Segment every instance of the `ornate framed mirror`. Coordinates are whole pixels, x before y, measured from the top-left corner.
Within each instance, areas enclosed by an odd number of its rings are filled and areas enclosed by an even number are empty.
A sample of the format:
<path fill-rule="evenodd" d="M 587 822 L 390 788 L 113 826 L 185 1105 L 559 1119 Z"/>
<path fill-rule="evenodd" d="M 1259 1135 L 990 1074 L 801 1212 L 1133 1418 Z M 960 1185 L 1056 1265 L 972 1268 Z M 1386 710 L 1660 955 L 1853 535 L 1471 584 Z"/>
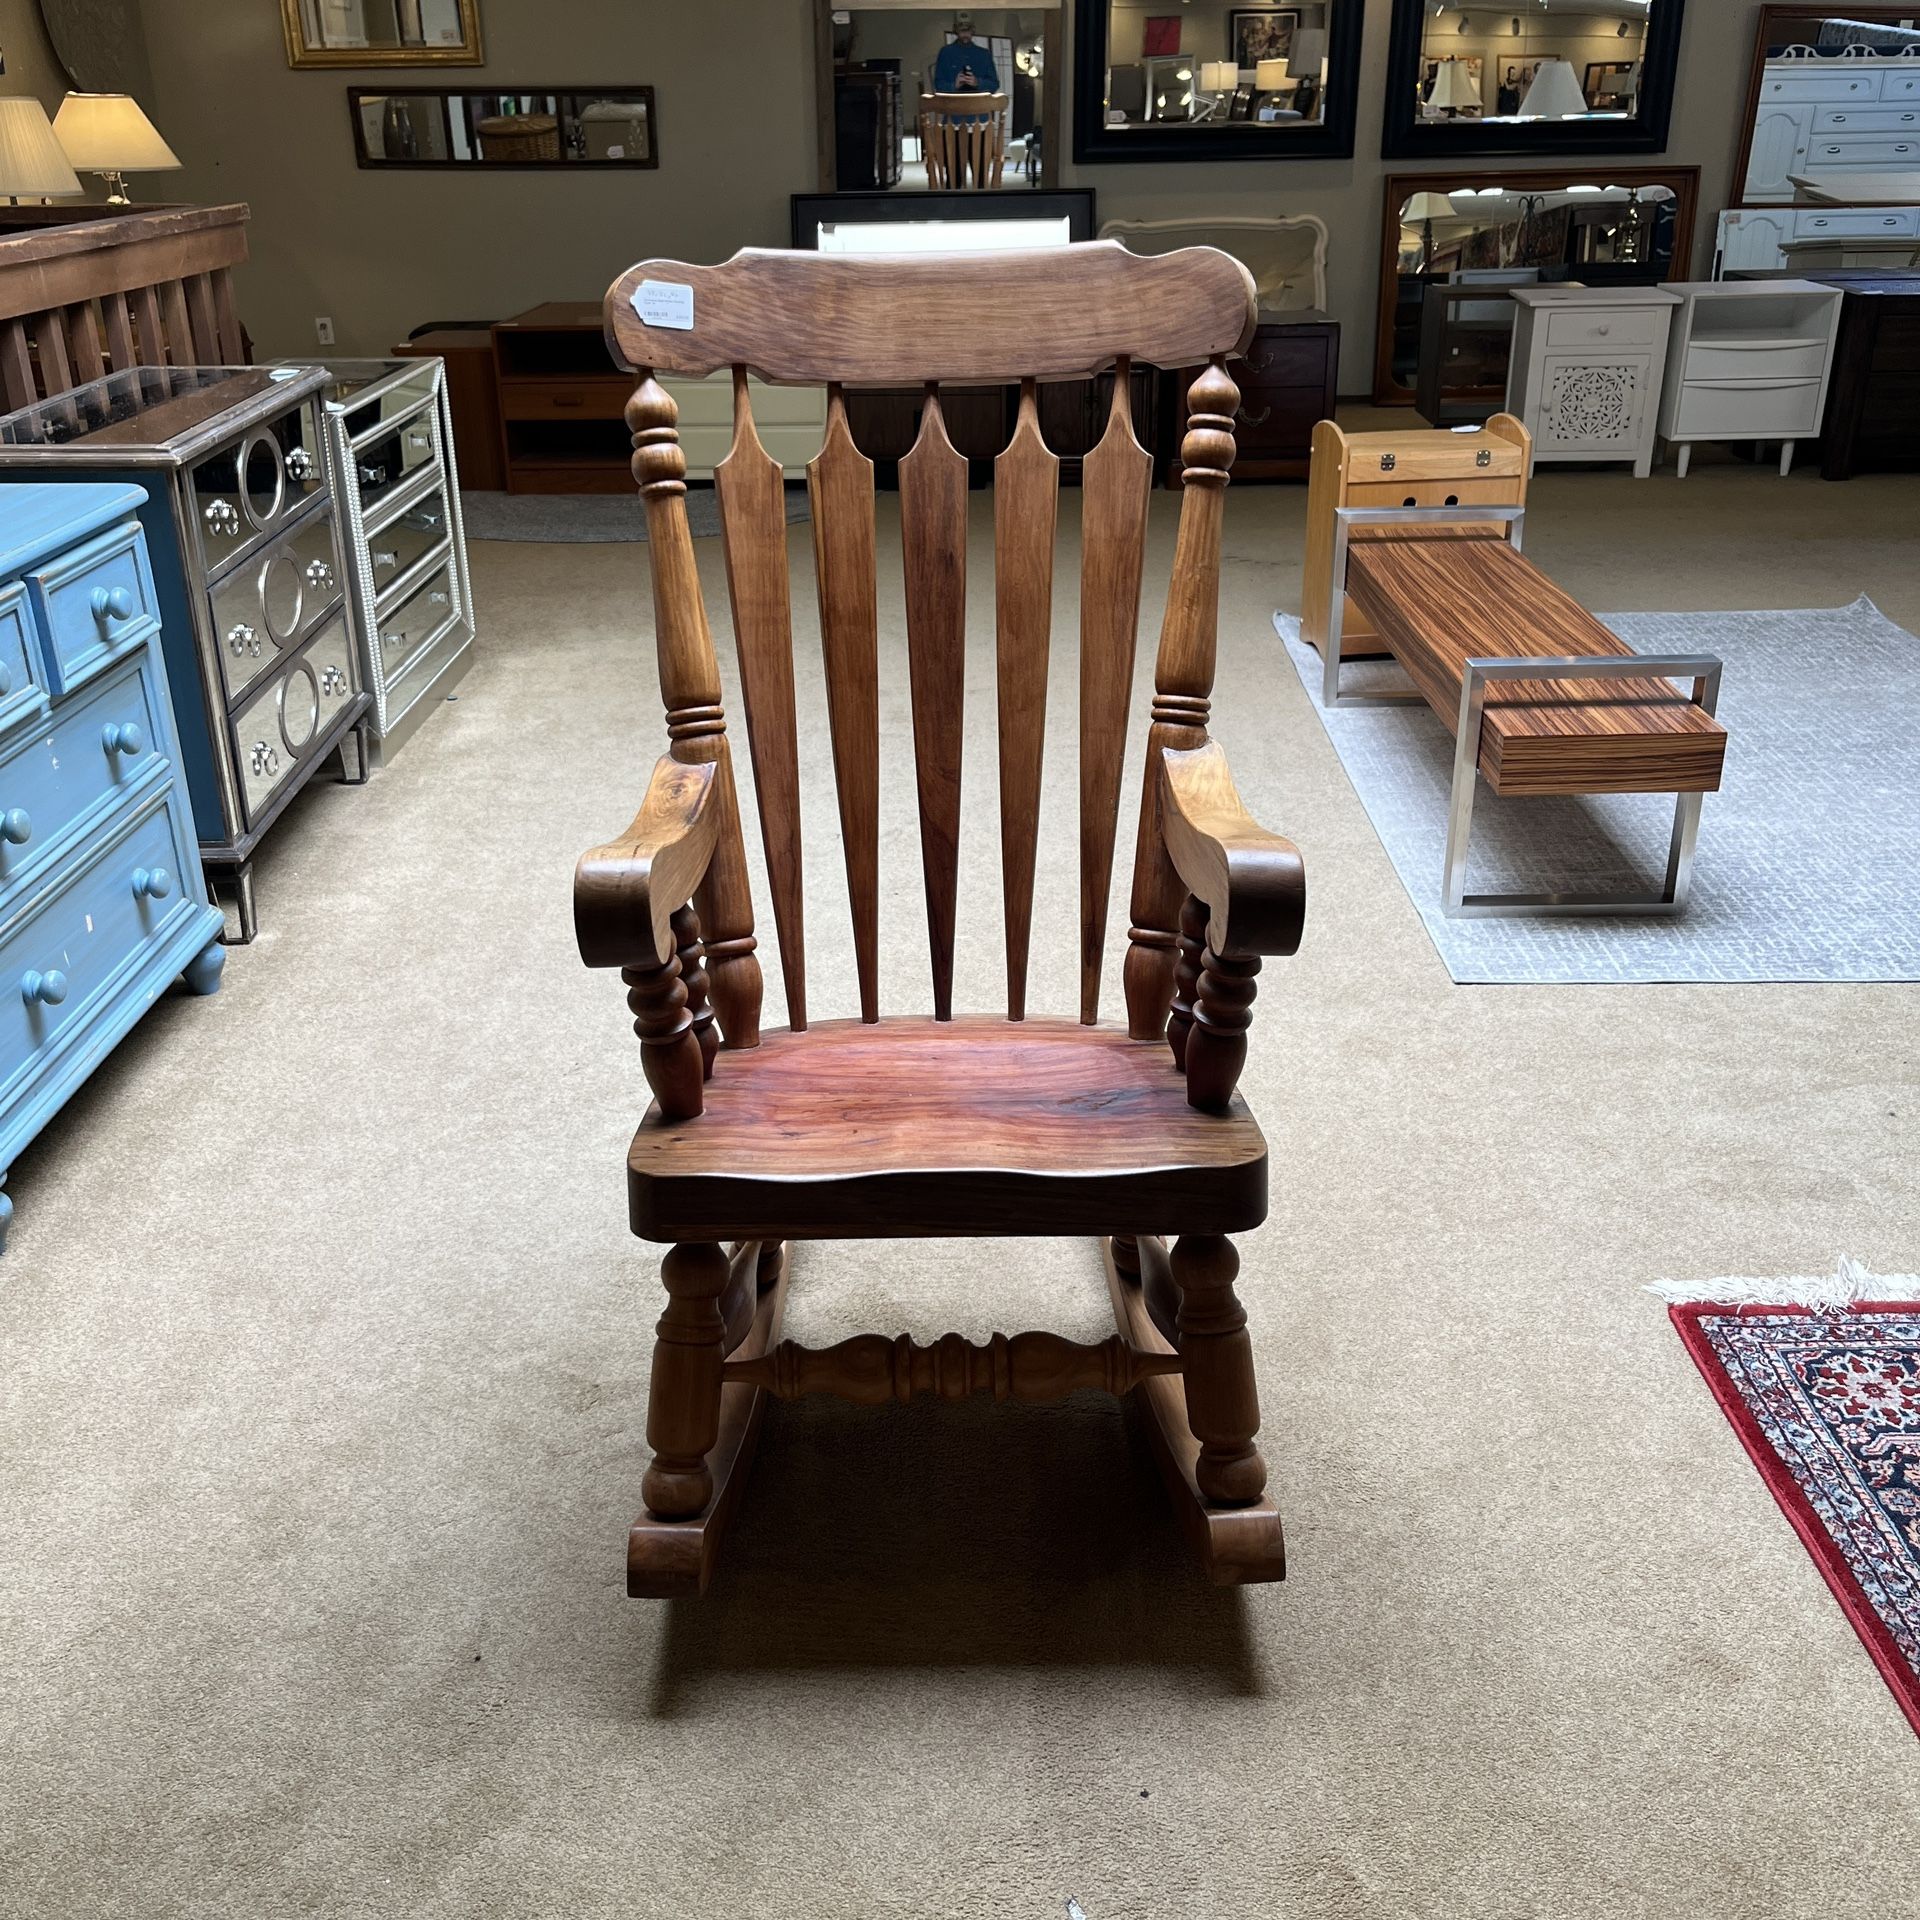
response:
<path fill-rule="evenodd" d="M 289 65 L 294 68 L 352 67 L 362 69 L 422 65 L 483 65 L 478 0 L 281 0 Z"/>
<path fill-rule="evenodd" d="M 1394 0 L 1382 153 L 1391 159 L 1507 155 L 1548 159 L 1572 153 L 1656 152 L 1666 148 L 1685 0 L 1503 0 L 1484 6 L 1473 0 Z"/>
<path fill-rule="evenodd" d="M 1623 167 L 1603 162 L 1581 168 L 1545 170 L 1436 170 L 1388 175 L 1384 187 L 1373 401 L 1383 405 L 1413 405 L 1426 287 L 1478 281 L 1499 287 L 1537 278 L 1591 285 L 1644 285 L 1690 277 L 1699 170 L 1691 167 Z"/>

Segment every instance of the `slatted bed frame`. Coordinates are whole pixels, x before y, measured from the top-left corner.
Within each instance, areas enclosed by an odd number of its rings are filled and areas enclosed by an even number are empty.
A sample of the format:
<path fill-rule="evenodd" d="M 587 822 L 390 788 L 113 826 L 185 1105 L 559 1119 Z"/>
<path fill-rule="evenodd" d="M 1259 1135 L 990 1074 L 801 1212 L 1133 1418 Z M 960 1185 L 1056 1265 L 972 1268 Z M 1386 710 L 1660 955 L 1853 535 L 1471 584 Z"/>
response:
<path fill-rule="evenodd" d="M 1302 628 L 1323 652 L 1322 704 L 1331 707 L 1425 702 L 1456 737 L 1442 883 L 1445 911 L 1454 918 L 1534 914 L 1679 913 L 1687 901 L 1703 796 L 1721 784 L 1727 733 L 1715 716 L 1722 665 L 1712 655 L 1639 655 L 1531 564 L 1521 552 L 1524 504 L 1345 505 L 1344 477 L 1382 463 L 1388 473 L 1405 464 L 1444 485 L 1448 460 L 1466 460 L 1480 437 L 1445 432 L 1350 437 L 1331 421 L 1316 428 L 1313 458 L 1343 475 L 1343 485 L 1310 495 L 1309 547 L 1328 556 Z M 1499 796 L 1673 793 L 1676 803 L 1664 884 L 1656 896 L 1567 892 L 1467 893 L 1465 870 L 1477 780 Z M 1370 652 L 1384 646 L 1407 675 L 1406 689 L 1346 691 L 1341 686 L 1342 640 L 1351 609 L 1364 621 Z M 1497 415 L 1486 432 L 1517 447 L 1523 477 L 1531 445 L 1523 424 Z M 1367 446 L 1374 439 L 1394 444 L 1384 455 Z"/>

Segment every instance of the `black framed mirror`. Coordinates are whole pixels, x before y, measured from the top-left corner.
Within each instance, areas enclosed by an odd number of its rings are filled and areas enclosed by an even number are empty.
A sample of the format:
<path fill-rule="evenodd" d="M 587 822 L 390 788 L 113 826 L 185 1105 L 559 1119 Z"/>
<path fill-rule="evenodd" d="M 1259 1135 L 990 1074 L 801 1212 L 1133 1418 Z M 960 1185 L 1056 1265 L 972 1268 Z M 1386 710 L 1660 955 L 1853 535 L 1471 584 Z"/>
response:
<path fill-rule="evenodd" d="M 515 167 L 658 167 L 654 90 L 651 86 L 482 90 L 411 87 L 347 89 L 359 168 Z"/>
<path fill-rule="evenodd" d="M 1484 7 L 1473 0 L 1394 0 L 1382 152 L 1390 158 L 1446 158 L 1505 154 L 1550 159 L 1560 155 L 1662 151 L 1667 142 L 1685 0 L 1500 0 Z"/>
<path fill-rule="evenodd" d="M 1343 158 L 1352 156 L 1364 0 L 1291 0 L 1285 5 L 1226 4 L 1224 0 L 1080 0 L 1074 12 L 1074 157 L 1076 162 Z"/>

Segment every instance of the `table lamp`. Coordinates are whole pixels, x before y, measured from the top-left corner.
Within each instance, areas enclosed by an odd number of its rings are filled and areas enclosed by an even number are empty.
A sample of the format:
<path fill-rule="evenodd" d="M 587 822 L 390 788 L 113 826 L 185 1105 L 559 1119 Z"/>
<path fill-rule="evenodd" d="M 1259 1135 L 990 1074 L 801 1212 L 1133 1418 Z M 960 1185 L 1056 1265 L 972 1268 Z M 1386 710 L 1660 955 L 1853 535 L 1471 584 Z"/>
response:
<path fill-rule="evenodd" d="M 1440 62 L 1428 103 L 1431 108 L 1455 115 L 1462 109 L 1480 107 L 1482 103 L 1477 84 L 1465 62 L 1457 57 L 1448 57 Z"/>
<path fill-rule="evenodd" d="M 83 190 L 38 99 L 29 96 L 0 97 L 0 194 L 5 194 L 10 204 L 18 204 L 22 195 L 39 199 L 80 194 Z"/>
<path fill-rule="evenodd" d="M 107 205 L 130 205 L 124 173 L 177 169 L 180 162 L 131 96 L 125 94 L 69 92 L 54 119 L 53 130 L 72 167 L 100 173 L 108 189 Z"/>
<path fill-rule="evenodd" d="M 1425 276 L 1431 272 L 1433 246 L 1432 223 L 1434 219 L 1452 217 L 1456 211 L 1448 195 L 1423 191 L 1413 195 L 1402 208 L 1401 217 L 1402 224 L 1419 224 L 1422 231 L 1421 275 Z"/>
<path fill-rule="evenodd" d="M 1520 118 L 1564 118 L 1586 115 L 1590 110 L 1570 63 L 1563 58 L 1543 59 L 1519 107 Z"/>

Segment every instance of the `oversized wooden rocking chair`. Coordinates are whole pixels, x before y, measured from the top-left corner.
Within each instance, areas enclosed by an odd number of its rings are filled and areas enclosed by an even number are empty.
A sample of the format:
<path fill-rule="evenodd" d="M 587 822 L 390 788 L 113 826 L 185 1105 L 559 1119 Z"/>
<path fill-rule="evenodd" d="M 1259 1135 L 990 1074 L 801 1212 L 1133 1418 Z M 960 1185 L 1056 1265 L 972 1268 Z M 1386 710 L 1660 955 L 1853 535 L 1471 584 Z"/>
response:
<path fill-rule="evenodd" d="M 652 260 L 622 275 L 605 298 L 608 342 L 640 379 L 627 411 L 651 547 L 656 637 L 669 745 L 627 834 L 581 859 L 574 886 L 578 943 L 588 965 L 622 968 L 653 1095 L 629 1155 L 633 1231 L 669 1245 L 647 1421 L 646 1513 L 629 1532 L 629 1592 L 657 1596 L 703 1591 L 767 1397 L 826 1392 L 873 1404 L 924 1392 L 1054 1401 L 1082 1388 L 1142 1393 L 1177 1506 L 1211 1576 L 1222 1583 L 1280 1578 L 1284 1548 L 1260 1453 L 1255 1380 L 1230 1239 L 1266 1216 L 1266 1143 L 1236 1091 L 1260 956 L 1296 950 L 1305 902 L 1298 852 L 1248 819 L 1207 725 L 1215 656 L 1220 527 L 1238 393 L 1225 365 L 1253 335 L 1255 289 L 1239 263 L 1209 248 L 1143 258 L 1102 242 L 979 259 L 749 251 L 711 268 Z M 985 1235 L 1102 1237 L 1118 1334 L 1090 1347 L 1040 1332 L 968 1342 L 867 1335 L 815 1352 L 778 1339 L 792 1240 Z M 792 638 L 781 468 L 759 444 L 749 406 L 748 370 L 769 383 L 826 385 L 826 439 L 808 469 L 832 746 L 857 959 L 860 1020 L 807 1025 Z M 1017 426 L 996 464 L 995 553 L 1006 1018 L 953 1018 L 968 468 L 943 425 L 939 383 L 1021 385 Z M 1038 430 L 1036 381 L 1086 378 L 1113 369 L 1110 422 L 1084 465 L 1080 656 L 1080 1022 L 1025 1018 L 1046 697 L 1058 465 Z M 849 436 L 844 387 L 925 385 L 918 440 L 899 466 L 907 638 L 934 1015 L 881 1017 L 878 1006 L 877 635 L 874 469 Z M 1157 662 L 1124 971 L 1127 1032 L 1096 1023 L 1146 527 L 1150 463 L 1129 422 L 1129 361 L 1173 367 L 1207 363 L 1190 388 L 1181 525 Z M 700 376 L 732 368 L 736 434 L 715 483 L 790 1031 L 761 1034 L 762 982 L 721 687 L 689 538 L 676 407 L 655 372 Z"/>

